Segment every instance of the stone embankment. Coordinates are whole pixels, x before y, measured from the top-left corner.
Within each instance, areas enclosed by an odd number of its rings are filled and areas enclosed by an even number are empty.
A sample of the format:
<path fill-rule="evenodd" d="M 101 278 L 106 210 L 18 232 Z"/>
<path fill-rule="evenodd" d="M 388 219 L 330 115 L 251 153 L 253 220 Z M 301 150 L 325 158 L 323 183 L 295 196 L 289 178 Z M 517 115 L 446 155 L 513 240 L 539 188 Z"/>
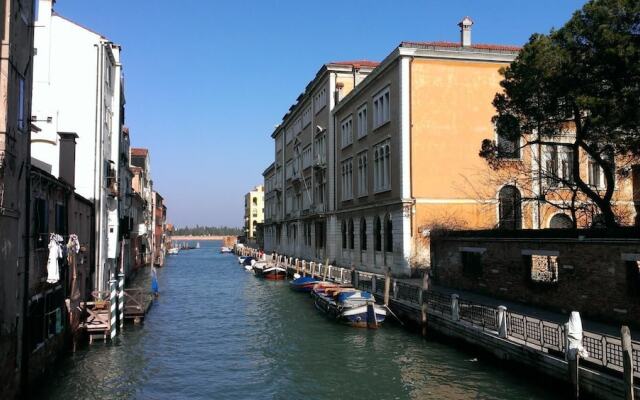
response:
<path fill-rule="evenodd" d="M 465 343 L 500 360 L 508 361 L 560 381 L 567 382 L 566 389 L 592 397 L 606 399 L 633 398 L 640 398 L 640 387 L 633 385 L 633 378 L 640 379 L 640 342 L 631 340 L 628 329 L 626 337 L 612 336 L 609 331 L 581 331 L 579 337 L 588 354 L 576 361 L 568 360 L 573 354 L 570 339 L 576 338 L 575 331 L 569 338 L 567 325 L 553 318 L 545 318 L 532 307 L 530 313 L 520 309 L 516 312 L 503 305 L 490 304 L 464 292 L 459 293 L 430 285 L 428 279 L 420 280 L 395 279 L 389 275 L 380 275 L 273 254 L 266 258 L 286 267 L 289 274 L 311 275 L 322 279 L 351 285 L 374 294 L 378 300 L 384 302 L 404 324 L 420 327 L 423 334 L 432 333 Z M 256 257 L 260 254 L 254 249 L 244 247 L 236 249 L 237 254 Z"/>

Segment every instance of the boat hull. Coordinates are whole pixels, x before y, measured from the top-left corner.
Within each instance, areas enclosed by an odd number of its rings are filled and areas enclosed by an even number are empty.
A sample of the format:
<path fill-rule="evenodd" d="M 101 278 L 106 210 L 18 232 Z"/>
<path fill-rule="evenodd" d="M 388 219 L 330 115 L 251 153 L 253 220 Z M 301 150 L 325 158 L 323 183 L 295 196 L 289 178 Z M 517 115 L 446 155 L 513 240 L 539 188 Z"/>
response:
<path fill-rule="evenodd" d="M 262 263 L 254 265 L 254 272 L 256 276 L 266 279 L 271 280 L 285 280 L 287 272 L 284 268 L 277 266 L 269 265 L 265 265 L 262 261 Z"/>
<path fill-rule="evenodd" d="M 284 280 L 286 279 L 286 275 L 284 274 L 270 273 L 272 274 L 264 274 L 261 276 L 265 279 L 270 280 Z"/>

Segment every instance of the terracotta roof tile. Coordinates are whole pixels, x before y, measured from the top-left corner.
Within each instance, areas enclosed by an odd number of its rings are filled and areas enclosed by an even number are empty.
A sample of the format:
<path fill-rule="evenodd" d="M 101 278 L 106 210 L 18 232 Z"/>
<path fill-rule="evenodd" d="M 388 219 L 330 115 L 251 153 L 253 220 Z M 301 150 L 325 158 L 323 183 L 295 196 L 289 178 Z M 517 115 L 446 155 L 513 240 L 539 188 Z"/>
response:
<path fill-rule="evenodd" d="M 327 64 L 330 65 L 342 65 L 351 66 L 356 68 L 365 67 L 370 67 L 375 68 L 381 63 L 377 62 L 368 60 L 351 60 L 349 61 L 341 61 L 331 62 Z"/>
<path fill-rule="evenodd" d="M 463 49 L 484 50 L 504 52 L 520 52 L 521 46 L 486 44 L 473 44 L 467 47 L 464 47 L 458 42 L 435 41 L 429 42 L 417 42 L 405 41 L 400 44 L 400 47 L 434 48 L 458 49 L 463 50 Z"/>
<path fill-rule="evenodd" d="M 131 155 L 140 156 L 144 156 L 148 155 L 148 149 L 142 148 L 131 148 Z"/>

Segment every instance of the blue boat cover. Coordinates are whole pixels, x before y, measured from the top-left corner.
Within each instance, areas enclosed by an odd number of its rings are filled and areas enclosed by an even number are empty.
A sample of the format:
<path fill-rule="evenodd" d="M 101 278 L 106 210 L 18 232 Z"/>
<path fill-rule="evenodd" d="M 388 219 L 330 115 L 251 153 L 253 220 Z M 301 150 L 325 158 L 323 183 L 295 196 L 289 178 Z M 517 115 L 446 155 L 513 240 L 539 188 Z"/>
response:
<path fill-rule="evenodd" d="M 309 283 L 314 282 L 320 282 L 317 279 L 310 276 L 304 276 L 291 281 L 291 284 L 296 285 L 300 285 Z"/>
<path fill-rule="evenodd" d="M 357 291 L 352 291 L 350 292 L 343 292 L 338 295 L 338 302 L 343 302 L 347 300 L 350 297 L 359 292 Z M 361 299 L 362 298 L 367 299 L 371 299 L 373 298 L 372 294 L 366 291 L 359 291 Z"/>
<path fill-rule="evenodd" d="M 251 257 L 247 257 L 244 259 L 242 264 L 246 266 L 250 266 L 251 265 L 251 261 L 255 258 Z"/>

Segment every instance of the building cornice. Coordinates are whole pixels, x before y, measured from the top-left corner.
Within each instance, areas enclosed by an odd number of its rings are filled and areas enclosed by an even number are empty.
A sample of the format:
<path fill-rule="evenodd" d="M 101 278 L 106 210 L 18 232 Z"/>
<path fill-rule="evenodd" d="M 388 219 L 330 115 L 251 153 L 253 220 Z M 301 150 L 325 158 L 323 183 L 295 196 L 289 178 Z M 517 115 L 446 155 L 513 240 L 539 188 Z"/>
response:
<path fill-rule="evenodd" d="M 423 58 L 428 59 L 479 62 L 511 63 L 519 54 L 515 51 L 503 51 L 460 47 L 456 48 L 440 48 L 436 46 L 414 47 L 405 47 L 408 42 L 404 42 L 404 46 L 398 46 L 358 85 L 334 107 L 333 112 L 335 113 L 345 106 L 372 82 L 376 80 L 378 76 L 386 71 L 398 58 L 403 57 Z"/>

